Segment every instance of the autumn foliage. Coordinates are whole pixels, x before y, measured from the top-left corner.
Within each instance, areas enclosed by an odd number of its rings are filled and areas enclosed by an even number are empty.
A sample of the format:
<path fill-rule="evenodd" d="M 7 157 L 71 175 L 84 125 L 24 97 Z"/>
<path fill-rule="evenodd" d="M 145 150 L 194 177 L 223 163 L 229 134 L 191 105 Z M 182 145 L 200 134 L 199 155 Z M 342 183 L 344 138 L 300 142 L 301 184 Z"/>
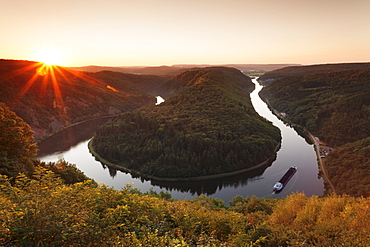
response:
<path fill-rule="evenodd" d="M 307 197 L 302 194 L 293 194 L 284 199 L 244 198 L 237 195 L 227 207 L 221 200 L 201 196 L 193 200 L 176 201 L 156 195 L 144 194 L 130 186 L 126 187 L 119 191 L 101 184 L 97 184 L 91 181 L 66 185 L 53 172 L 37 167 L 33 179 L 23 175 L 18 176 L 13 186 L 3 175 L 0 179 L 0 207 L 2 214 L 0 221 L 0 245 L 5 246 L 304 246 L 338 246 L 344 244 L 348 246 L 368 246 L 370 242 L 370 199 L 345 196 Z"/>

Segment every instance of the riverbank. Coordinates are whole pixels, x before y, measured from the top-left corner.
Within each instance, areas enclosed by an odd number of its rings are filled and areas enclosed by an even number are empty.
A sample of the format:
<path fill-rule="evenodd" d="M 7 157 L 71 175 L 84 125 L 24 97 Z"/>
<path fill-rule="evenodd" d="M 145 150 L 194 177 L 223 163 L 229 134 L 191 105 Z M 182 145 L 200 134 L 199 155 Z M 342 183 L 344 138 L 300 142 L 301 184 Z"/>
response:
<path fill-rule="evenodd" d="M 328 182 L 333 193 L 336 194 L 336 191 L 334 186 L 331 182 L 328 176 L 327 175 L 323 160 L 322 160 L 320 152 L 320 144 L 316 137 L 315 136 L 311 134 L 311 133 L 307 131 L 307 132 L 310 136 L 311 140 L 314 142 L 315 148 L 316 153 L 318 161 L 321 168 L 322 173 L 326 182 Z"/>
<path fill-rule="evenodd" d="M 67 129 L 72 128 L 79 125 L 93 121 L 102 120 L 107 119 L 108 120 L 121 114 L 122 113 L 117 114 L 104 116 L 99 116 L 94 118 L 88 119 L 83 120 L 64 127 L 58 130 L 51 133 L 45 135 L 35 140 L 39 144 L 47 140 L 47 139 L 59 134 L 60 133 L 67 130 Z"/>
<path fill-rule="evenodd" d="M 320 144 L 316 137 L 315 136 L 302 126 L 295 124 L 291 122 L 286 118 L 288 116 L 284 113 L 282 113 L 273 108 L 269 103 L 267 99 L 266 101 L 264 101 L 273 114 L 282 121 L 290 126 L 301 136 L 308 142 L 306 143 L 312 144 L 315 146 L 314 147 L 317 159 L 320 169 L 321 169 L 324 180 L 328 183 L 330 187 L 332 192 L 336 194 L 336 191 L 334 186 L 327 175 L 323 160 L 322 160 L 320 152 Z"/>
<path fill-rule="evenodd" d="M 52 153 L 67 151 L 71 147 L 76 146 L 79 142 L 87 140 L 91 138 L 98 127 L 102 125 L 108 121 L 115 116 L 106 116 L 102 117 L 96 118 L 77 123 L 64 128 L 42 140 L 37 143 L 39 149 L 37 157 L 46 155 Z"/>
<path fill-rule="evenodd" d="M 275 155 L 261 163 L 249 168 L 244 169 L 232 172 L 218 174 L 203 176 L 183 178 L 174 178 L 158 177 L 142 174 L 134 170 L 129 169 L 110 162 L 106 160 L 94 151 L 92 144 L 93 139 L 91 139 L 88 144 L 88 148 L 90 152 L 97 160 L 111 168 L 113 168 L 125 172 L 129 173 L 135 176 L 139 176 L 145 179 L 155 180 L 159 181 L 168 182 L 183 182 L 198 181 L 209 180 L 227 177 L 236 175 L 248 172 L 265 166 L 272 162 L 276 157 L 276 153 L 279 149 L 281 147 L 281 143 L 278 143 L 274 150 Z"/>

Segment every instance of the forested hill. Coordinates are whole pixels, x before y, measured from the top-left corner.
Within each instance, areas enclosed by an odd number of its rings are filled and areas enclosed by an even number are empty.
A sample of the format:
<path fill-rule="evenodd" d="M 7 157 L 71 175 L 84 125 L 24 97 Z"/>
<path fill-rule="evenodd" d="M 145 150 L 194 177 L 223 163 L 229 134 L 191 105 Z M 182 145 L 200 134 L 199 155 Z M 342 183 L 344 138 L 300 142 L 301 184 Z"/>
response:
<path fill-rule="evenodd" d="M 304 76 L 289 77 L 273 82 L 259 93 L 264 100 L 267 100 L 272 107 L 280 112 L 285 112 L 290 120 L 306 128 L 324 141 L 333 146 L 337 146 L 362 139 L 370 135 L 370 96 L 370 69 L 365 70 L 350 70 Z"/>
<path fill-rule="evenodd" d="M 188 88 L 197 84 L 203 83 L 205 80 L 209 80 L 211 76 L 215 77 L 218 74 L 212 75 L 210 73 L 210 71 L 217 70 L 221 69 L 228 73 L 227 75 L 230 81 L 231 80 L 240 87 L 248 91 L 248 92 L 252 92 L 254 88 L 254 84 L 250 81 L 246 84 L 245 77 L 241 75 L 239 70 L 233 69 L 228 69 L 220 67 L 210 67 L 206 69 L 191 69 L 185 72 L 180 74 L 160 85 L 157 91 L 163 98 L 167 98 L 182 91 L 184 88 Z M 215 78 L 216 81 L 220 78 Z"/>
<path fill-rule="evenodd" d="M 4 102 L 8 106 L 29 124 L 35 133 L 36 138 L 40 138 L 46 135 L 77 122 L 102 116 L 112 115 L 130 110 L 146 105 L 155 103 L 155 97 L 149 94 L 156 84 L 162 84 L 168 77 L 141 75 L 133 75 L 104 71 L 97 73 L 77 72 L 64 67 L 46 67 L 42 64 L 37 62 L 10 60 L 0 60 L 0 102 Z"/>
<path fill-rule="evenodd" d="M 281 78 L 289 76 L 308 75 L 322 73 L 330 72 L 347 70 L 352 69 L 370 69 L 370 63 L 342 63 L 338 64 L 322 64 L 318 65 L 300 66 L 291 66 L 270 71 L 261 76 L 258 80 L 262 85 L 266 85 L 270 83 L 275 80 L 281 79 Z"/>
<path fill-rule="evenodd" d="M 370 196 L 370 142 L 364 140 L 370 136 L 370 69 L 355 69 L 342 71 L 302 76 L 288 77 L 275 81 L 266 87 L 260 92 L 260 96 L 276 110 L 287 114 L 286 120 L 305 127 L 316 136 L 336 149 L 330 154 L 325 162 L 329 167 L 329 177 L 342 177 L 334 180 L 335 185 L 340 185 L 339 193 L 349 193 L 353 195 L 365 195 L 361 192 L 366 191 L 366 195 Z M 358 148 L 337 148 L 348 143 Z"/>
<path fill-rule="evenodd" d="M 108 161 L 135 171 L 144 176 L 183 178 L 225 173 L 252 167 L 274 156 L 275 150 L 281 138 L 279 130 L 255 112 L 250 102 L 249 93 L 253 88 L 251 80 L 236 69 L 226 68 L 205 68 L 207 69 L 192 70 L 177 77 L 166 86 L 179 92 L 161 104 L 121 115 L 98 129 L 92 142 L 92 146 L 95 152 Z M 189 78 L 187 84 L 184 78 Z"/>

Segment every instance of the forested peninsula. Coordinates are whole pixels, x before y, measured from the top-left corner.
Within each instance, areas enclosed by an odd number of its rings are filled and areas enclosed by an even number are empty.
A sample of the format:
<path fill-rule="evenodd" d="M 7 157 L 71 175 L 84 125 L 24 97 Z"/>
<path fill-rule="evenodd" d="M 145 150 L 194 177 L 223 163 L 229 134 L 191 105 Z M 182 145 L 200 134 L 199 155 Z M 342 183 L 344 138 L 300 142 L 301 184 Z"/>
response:
<path fill-rule="evenodd" d="M 280 131 L 265 119 L 261 117 L 255 112 L 250 100 L 249 93 L 255 88 L 249 77 L 245 76 L 238 70 L 231 68 L 207 68 L 190 70 L 179 75 L 167 82 L 165 88 L 174 95 L 158 106 L 147 107 L 123 114 L 105 124 L 97 130 L 91 145 L 92 149 L 104 159 L 139 173 L 142 177 L 171 178 L 187 178 L 231 172 L 248 168 L 255 166 L 269 159 L 273 158 L 281 139 Z"/>
<path fill-rule="evenodd" d="M 338 193 L 360 196 L 370 196 L 370 144 L 369 140 L 370 134 L 370 69 L 352 69 L 311 75 L 289 76 L 271 83 L 260 92 L 261 98 L 277 111 L 285 113 L 285 121 L 299 125 L 305 128 L 334 149 L 324 160 L 328 175 Z"/>

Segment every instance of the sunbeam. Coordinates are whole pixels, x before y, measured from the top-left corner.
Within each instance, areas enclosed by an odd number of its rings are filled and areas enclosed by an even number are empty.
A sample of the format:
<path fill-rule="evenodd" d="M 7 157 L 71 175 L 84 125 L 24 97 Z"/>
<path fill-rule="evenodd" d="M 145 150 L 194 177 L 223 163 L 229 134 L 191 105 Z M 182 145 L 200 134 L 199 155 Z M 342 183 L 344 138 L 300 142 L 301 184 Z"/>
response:
<path fill-rule="evenodd" d="M 23 85 L 12 103 L 13 106 L 17 105 L 32 87 L 37 85 L 39 87 L 38 92 L 38 100 L 47 100 L 49 96 L 49 101 L 52 102 L 54 108 L 58 109 L 59 113 L 65 115 L 65 106 L 62 87 L 64 83 L 72 87 L 76 87 L 73 82 L 76 80 L 80 80 L 85 82 L 92 86 L 100 88 L 107 88 L 114 91 L 119 91 L 110 86 L 105 82 L 95 78 L 91 77 L 86 73 L 72 70 L 68 68 L 39 62 L 33 62 L 30 66 L 29 61 L 26 66 L 15 70 L 7 76 L 7 80 L 11 80 L 11 78 L 21 76 L 25 77 L 25 84 Z M 50 96 L 47 91 L 50 85 L 52 88 L 54 99 L 50 99 Z"/>

